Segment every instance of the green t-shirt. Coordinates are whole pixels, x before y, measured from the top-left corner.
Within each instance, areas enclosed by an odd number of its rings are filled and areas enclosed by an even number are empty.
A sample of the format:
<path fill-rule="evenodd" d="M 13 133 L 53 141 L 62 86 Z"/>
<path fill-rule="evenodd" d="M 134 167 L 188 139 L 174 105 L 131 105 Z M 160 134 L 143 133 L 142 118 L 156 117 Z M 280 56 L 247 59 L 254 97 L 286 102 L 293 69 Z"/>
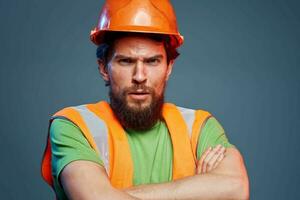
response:
<path fill-rule="evenodd" d="M 133 184 L 135 185 L 167 182 L 172 180 L 172 166 L 173 152 L 171 139 L 166 124 L 161 121 L 149 130 L 137 132 L 138 131 L 126 130 L 126 131 L 134 166 L 134 171 Z M 54 187 L 59 199 L 67 199 L 62 188 L 59 183 L 58 177 L 64 167 L 71 162 L 77 160 L 86 160 L 91 161 L 103 166 L 103 162 L 101 156 L 93 150 L 79 128 L 71 122 L 65 119 L 60 119 L 58 118 L 53 121 L 50 128 L 50 136 L 52 152 L 52 173 L 54 180 Z M 198 140 L 197 153 L 197 158 L 199 159 L 204 151 L 210 146 L 214 147 L 218 144 L 221 144 L 226 147 L 234 147 L 234 145 L 230 144 L 226 136 L 222 127 L 214 117 L 210 117 L 204 125 Z"/>

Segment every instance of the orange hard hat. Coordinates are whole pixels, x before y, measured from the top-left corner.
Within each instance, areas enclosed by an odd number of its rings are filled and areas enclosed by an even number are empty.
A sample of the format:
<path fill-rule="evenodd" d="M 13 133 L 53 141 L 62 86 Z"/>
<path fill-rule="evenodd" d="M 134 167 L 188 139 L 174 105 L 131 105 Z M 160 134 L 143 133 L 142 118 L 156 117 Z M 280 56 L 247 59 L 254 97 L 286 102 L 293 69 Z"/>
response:
<path fill-rule="evenodd" d="M 183 44 L 183 37 L 178 31 L 175 13 L 171 4 L 169 0 L 106 0 L 106 1 L 100 13 L 98 24 L 91 32 L 90 37 L 93 42 L 97 45 L 101 44 L 104 38 L 104 34 L 110 31 L 127 32 L 147 33 L 164 34 L 170 36 L 170 45 L 175 48 L 176 48 Z"/>

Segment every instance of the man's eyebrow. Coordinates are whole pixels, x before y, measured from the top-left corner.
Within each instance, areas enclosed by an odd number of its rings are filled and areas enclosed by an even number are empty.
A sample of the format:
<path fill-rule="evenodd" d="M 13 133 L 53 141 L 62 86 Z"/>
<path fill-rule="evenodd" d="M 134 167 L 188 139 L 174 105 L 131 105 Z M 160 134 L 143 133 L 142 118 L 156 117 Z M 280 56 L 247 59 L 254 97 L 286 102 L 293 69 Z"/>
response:
<path fill-rule="evenodd" d="M 117 59 L 115 60 L 120 59 L 137 59 L 137 57 L 132 56 L 134 57 L 127 55 L 129 56 L 121 54 L 118 54 L 114 56 L 114 59 Z M 157 59 L 162 59 L 163 57 L 163 55 L 161 54 L 156 54 L 158 55 L 150 56 L 151 57 L 147 57 L 143 58 L 146 60 Z"/>
<path fill-rule="evenodd" d="M 118 54 L 114 56 L 114 59 L 124 59 L 133 58 L 133 57 L 120 54 Z"/>
<path fill-rule="evenodd" d="M 158 54 L 150 57 L 146 57 L 145 60 L 159 59 L 162 59 L 163 57 L 163 55 L 162 54 Z"/>

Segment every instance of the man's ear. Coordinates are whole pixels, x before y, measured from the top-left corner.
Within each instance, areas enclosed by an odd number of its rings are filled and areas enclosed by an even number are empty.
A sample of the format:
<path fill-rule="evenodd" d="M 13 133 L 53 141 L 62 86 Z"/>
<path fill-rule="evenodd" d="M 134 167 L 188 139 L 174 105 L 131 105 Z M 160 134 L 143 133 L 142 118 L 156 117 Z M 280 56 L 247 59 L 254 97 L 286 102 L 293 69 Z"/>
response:
<path fill-rule="evenodd" d="M 171 75 L 174 63 L 174 60 L 170 60 L 168 66 L 167 70 L 166 81 L 168 80 L 170 75 Z"/>
<path fill-rule="evenodd" d="M 100 74 L 104 80 L 105 82 L 109 82 L 109 76 L 107 67 L 106 67 L 104 62 L 103 61 L 98 59 L 97 61 L 98 65 L 98 69 Z"/>

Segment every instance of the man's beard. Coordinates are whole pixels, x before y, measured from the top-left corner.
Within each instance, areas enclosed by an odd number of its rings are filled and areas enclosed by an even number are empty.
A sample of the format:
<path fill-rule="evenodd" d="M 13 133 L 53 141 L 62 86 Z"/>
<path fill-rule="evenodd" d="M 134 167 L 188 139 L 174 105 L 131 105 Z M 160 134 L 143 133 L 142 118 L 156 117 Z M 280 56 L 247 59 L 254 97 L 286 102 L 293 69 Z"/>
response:
<path fill-rule="evenodd" d="M 117 94 L 113 92 L 111 86 L 109 91 L 110 103 L 111 107 L 120 123 L 125 129 L 129 129 L 139 131 L 143 131 L 151 128 L 155 125 L 157 121 L 162 119 L 162 109 L 164 101 L 164 91 L 165 85 L 161 94 L 162 95 L 156 95 L 153 89 L 149 87 L 142 85 L 135 85 L 131 87 L 126 87 L 123 91 Z M 136 101 L 134 107 L 130 107 L 126 99 L 129 93 L 139 90 L 148 91 L 151 96 L 151 103 L 147 106 L 143 106 L 143 102 Z"/>

